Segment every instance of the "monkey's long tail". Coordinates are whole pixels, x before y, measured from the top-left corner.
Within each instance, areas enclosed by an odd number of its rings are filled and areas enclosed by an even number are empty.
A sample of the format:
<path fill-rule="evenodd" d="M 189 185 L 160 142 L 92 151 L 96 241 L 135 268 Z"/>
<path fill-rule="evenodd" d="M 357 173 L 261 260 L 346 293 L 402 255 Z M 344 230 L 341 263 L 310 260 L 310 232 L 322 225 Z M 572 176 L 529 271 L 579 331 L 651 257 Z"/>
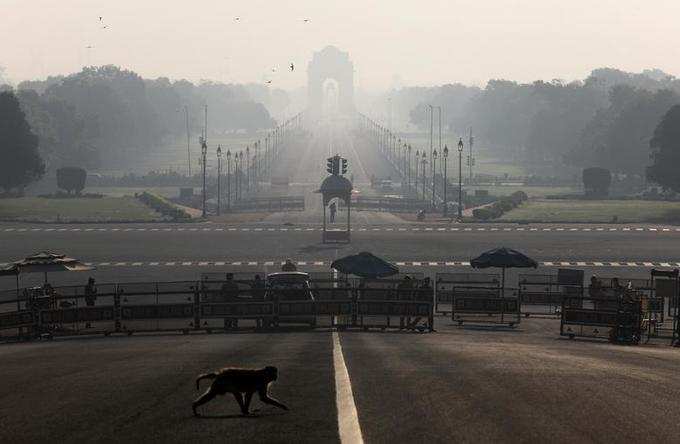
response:
<path fill-rule="evenodd" d="M 206 373 L 198 376 L 196 380 L 196 384 L 197 390 L 200 388 L 199 385 L 200 381 L 204 379 L 214 379 L 218 376 L 214 373 Z"/>

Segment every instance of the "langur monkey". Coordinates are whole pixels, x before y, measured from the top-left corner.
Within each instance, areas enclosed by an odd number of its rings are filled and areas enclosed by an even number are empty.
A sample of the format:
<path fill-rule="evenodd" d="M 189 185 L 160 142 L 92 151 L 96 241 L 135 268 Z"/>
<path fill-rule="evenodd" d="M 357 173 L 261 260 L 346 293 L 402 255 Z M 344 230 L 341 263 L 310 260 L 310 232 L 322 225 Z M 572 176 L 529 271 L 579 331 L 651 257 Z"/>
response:
<path fill-rule="evenodd" d="M 195 417 L 200 415 L 196 412 L 198 407 L 208 402 L 218 395 L 229 393 L 233 394 L 244 416 L 249 415 L 249 408 L 253 394 L 257 392 L 261 401 L 288 411 L 287 406 L 269 396 L 268 391 L 269 384 L 278 379 L 278 369 L 272 365 L 259 369 L 225 368 L 215 372 L 199 375 L 195 382 L 198 390 L 201 379 L 212 379 L 213 381 L 208 390 L 191 404 Z"/>

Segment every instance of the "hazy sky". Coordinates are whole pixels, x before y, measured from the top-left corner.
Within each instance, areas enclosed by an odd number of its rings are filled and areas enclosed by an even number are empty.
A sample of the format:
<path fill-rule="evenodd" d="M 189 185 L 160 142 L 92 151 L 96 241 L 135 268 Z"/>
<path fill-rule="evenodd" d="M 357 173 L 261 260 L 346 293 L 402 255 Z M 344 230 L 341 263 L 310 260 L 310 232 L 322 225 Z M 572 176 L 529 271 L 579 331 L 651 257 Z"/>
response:
<path fill-rule="evenodd" d="M 397 75 L 405 85 L 427 85 L 458 81 L 482 85 L 488 78 L 508 78 L 522 81 L 583 78 L 593 68 L 607 66 L 636 71 L 655 66 L 673 74 L 680 74 L 680 0 L 450 0 L 446 1 L 364 0 L 331 1 L 323 0 L 193 0 L 0 0 L 0 66 L 5 66 L 8 77 L 14 81 L 76 71 L 84 64 L 118 64 L 148 77 L 164 76 L 196 80 L 205 78 L 239 82 L 272 80 L 272 85 L 287 88 L 305 85 L 307 64 L 313 52 L 331 43 L 348 52 L 355 64 L 357 84 L 365 88 L 387 87 Z M 294 61 L 298 68 L 292 73 L 285 68 Z"/>

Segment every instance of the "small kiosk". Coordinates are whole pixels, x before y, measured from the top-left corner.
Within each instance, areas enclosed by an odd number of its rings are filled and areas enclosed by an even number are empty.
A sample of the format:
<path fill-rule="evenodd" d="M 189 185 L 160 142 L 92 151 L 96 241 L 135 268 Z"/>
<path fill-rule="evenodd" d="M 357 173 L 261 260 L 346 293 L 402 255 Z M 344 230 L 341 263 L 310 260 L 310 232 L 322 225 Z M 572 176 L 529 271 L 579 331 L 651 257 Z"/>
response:
<path fill-rule="evenodd" d="M 323 222 L 322 243 L 350 243 L 350 224 L 352 183 L 346 178 L 338 174 L 332 174 L 323 181 L 318 192 L 322 193 L 323 205 Z M 334 199 L 343 200 L 346 206 L 347 218 L 346 229 L 329 229 L 327 219 L 328 207 Z"/>

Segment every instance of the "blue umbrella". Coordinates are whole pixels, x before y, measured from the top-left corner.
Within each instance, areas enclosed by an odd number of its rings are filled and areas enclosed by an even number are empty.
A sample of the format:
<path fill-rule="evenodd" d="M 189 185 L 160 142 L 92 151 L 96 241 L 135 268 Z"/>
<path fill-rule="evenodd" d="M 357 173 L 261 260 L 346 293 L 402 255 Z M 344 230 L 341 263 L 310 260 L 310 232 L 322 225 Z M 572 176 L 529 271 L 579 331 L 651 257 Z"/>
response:
<path fill-rule="evenodd" d="M 399 269 L 394 265 L 368 252 L 363 252 L 338 259 L 331 264 L 331 268 L 335 269 L 344 274 L 350 274 L 364 278 L 377 278 L 391 276 L 399 273 Z"/>

